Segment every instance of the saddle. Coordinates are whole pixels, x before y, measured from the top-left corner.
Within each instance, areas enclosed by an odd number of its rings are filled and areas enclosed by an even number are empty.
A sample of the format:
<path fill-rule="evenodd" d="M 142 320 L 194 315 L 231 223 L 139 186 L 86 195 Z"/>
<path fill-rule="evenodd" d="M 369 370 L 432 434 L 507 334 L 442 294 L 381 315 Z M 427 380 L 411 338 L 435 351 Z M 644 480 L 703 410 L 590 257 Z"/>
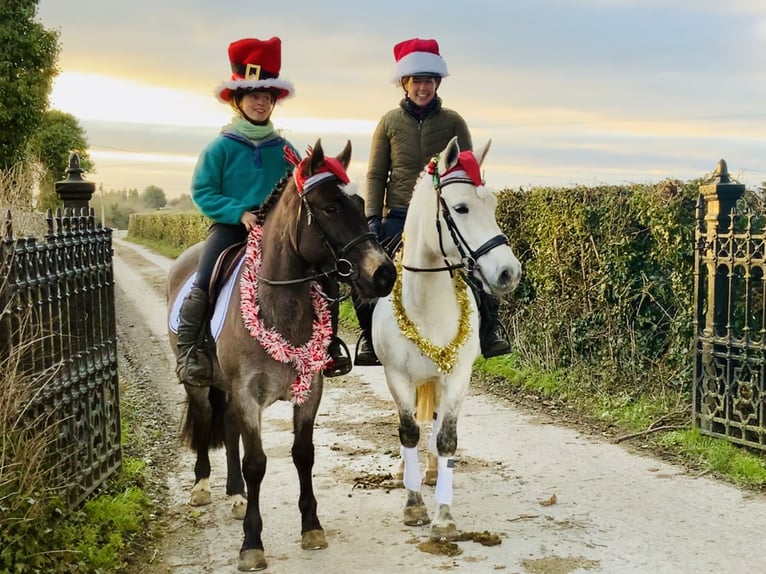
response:
<path fill-rule="evenodd" d="M 221 289 L 234 272 L 242 258 L 245 256 L 247 242 L 240 242 L 227 247 L 218 257 L 212 273 L 208 291 L 211 312 L 211 316 Z"/>

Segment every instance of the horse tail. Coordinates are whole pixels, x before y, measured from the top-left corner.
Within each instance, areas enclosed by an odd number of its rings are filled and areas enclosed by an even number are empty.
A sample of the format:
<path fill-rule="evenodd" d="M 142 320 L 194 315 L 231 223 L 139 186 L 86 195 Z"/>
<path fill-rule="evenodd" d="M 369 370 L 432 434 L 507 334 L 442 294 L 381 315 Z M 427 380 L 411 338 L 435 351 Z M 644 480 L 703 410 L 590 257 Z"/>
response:
<path fill-rule="evenodd" d="M 432 379 L 416 388 L 416 419 L 419 423 L 432 422 L 435 409 L 436 397 L 436 391 L 435 380 Z"/>
<path fill-rule="evenodd" d="M 193 450 L 222 447 L 224 443 L 225 430 L 224 423 L 227 406 L 227 398 L 225 392 L 214 387 L 206 389 L 195 389 L 188 394 L 181 427 L 181 443 Z"/>

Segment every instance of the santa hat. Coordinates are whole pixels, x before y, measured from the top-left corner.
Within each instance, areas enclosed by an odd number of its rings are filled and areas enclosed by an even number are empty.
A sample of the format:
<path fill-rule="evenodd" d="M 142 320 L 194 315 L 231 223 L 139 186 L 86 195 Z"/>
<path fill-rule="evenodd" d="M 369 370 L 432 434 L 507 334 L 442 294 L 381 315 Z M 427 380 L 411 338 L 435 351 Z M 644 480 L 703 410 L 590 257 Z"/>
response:
<path fill-rule="evenodd" d="M 215 91 L 216 97 L 223 102 L 230 102 L 232 95 L 232 91 L 239 89 L 251 90 L 256 89 L 272 89 L 276 94 L 276 99 L 280 100 L 294 95 L 294 87 L 290 82 L 279 78 L 281 63 L 281 40 L 277 37 L 273 37 L 266 41 L 253 38 L 246 38 L 231 43 L 228 48 L 228 53 L 232 72 L 231 79 L 220 84 Z"/>
<path fill-rule="evenodd" d="M 396 84 L 400 84 L 402 78 L 416 75 L 425 76 L 434 76 L 442 78 L 449 75 L 446 63 L 440 55 L 437 41 L 433 39 L 426 39 L 414 38 L 396 44 L 393 50 L 396 62 L 393 79 Z"/>

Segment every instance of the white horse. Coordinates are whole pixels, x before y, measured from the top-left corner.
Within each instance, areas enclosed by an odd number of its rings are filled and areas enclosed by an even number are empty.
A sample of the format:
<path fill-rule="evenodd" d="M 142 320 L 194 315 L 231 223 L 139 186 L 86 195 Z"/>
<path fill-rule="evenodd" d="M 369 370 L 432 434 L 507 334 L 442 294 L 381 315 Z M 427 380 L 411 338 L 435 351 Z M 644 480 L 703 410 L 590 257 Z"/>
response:
<path fill-rule="evenodd" d="M 404 485 L 407 494 L 404 515 L 405 525 L 424 525 L 431 521 L 420 491 L 422 480 L 417 449 L 420 431 L 416 418 L 416 388 L 431 382 L 435 389 L 435 417 L 428 449 L 438 455 L 438 470 L 435 491 L 435 514 L 430 533 L 431 540 L 452 540 L 459 534 L 451 512 L 454 457 L 457 446 L 457 419 L 471 379 L 473 363 L 480 353 L 478 312 L 475 299 L 465 278 L 468 273 L 487 291 L 501 296 L 515 289 L 521 277 L 521 266 L 496 222 L 496 196 L 482 181 L 480 168 L 491 142 L 475 153 L 460 150 L 454 137 L 442 152 L 429 162 L 416 183 L 404 227 L 402 251 L 397 259 L 398 275 L 392 294 L 378 300 L 374 310 L 372 331 L 375 350 L 383 366 L 388 386 L 398 409 L 401 452 L 404 463 Z"/>

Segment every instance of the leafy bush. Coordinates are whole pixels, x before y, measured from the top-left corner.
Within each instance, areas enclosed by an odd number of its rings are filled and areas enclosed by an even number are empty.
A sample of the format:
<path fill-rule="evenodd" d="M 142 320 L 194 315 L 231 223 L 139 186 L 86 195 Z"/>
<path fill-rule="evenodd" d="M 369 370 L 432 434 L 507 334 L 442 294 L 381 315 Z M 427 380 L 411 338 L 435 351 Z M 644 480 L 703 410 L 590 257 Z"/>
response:
<path fill-rule="evenodd" d="M 498 210 L 499 220 L 523 266 L 524 274 L 519 290 L 503 304 L 503 312 L 523 361 L 550 370 L 577 368 L 587 371 L 587 384 L 593 392 L 626 393 L 683 389 L 690 382 L 692 321 L 694 221 L 699 182 L 665 181 L 655 185 L 549 188 L 501 192 Z"/>

